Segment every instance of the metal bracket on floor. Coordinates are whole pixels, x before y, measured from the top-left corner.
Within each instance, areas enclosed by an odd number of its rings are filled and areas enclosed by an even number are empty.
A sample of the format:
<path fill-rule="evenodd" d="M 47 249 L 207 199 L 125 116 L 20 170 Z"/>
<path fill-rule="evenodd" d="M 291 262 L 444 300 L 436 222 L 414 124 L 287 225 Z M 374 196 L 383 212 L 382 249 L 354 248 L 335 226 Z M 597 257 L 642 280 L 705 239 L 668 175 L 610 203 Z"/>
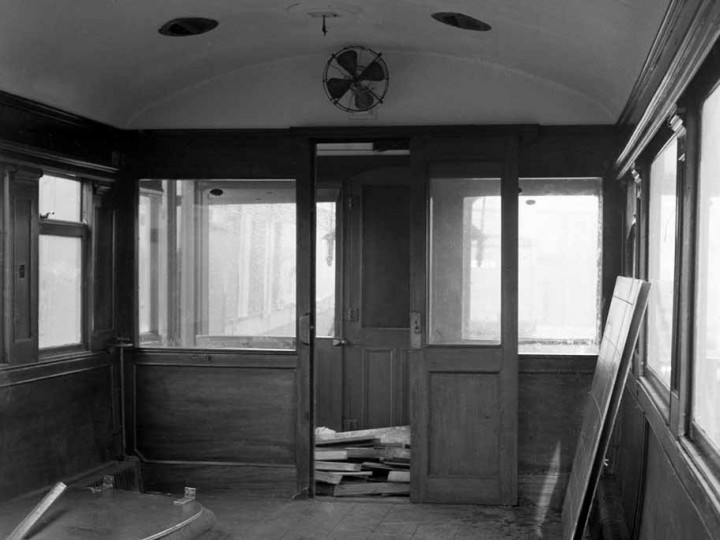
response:
<path fill-rule="evenodd" d="M 194 501 L 196 493 L 196 488 L 186 487 L 185 488 L 184 494 L 183 498 L 174 501 L 174 505 L 184 505 Z"/>
<path fill-rule="evenodd" d="M 113 475 L 104 475 L 102 485 L 98 487 L 90 487 L 91 492 L 96 493 L 105 491 L 113 489 L 115 483 Z"/>

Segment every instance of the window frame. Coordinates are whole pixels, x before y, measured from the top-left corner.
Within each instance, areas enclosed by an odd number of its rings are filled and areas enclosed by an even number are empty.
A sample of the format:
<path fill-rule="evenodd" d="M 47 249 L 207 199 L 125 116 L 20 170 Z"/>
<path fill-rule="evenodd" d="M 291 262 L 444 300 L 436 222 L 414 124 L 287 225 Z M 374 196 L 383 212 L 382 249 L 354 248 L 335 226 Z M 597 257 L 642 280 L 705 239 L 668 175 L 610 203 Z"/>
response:
<path fill-rule="evenodd" d="M 702 115 L 705 102 L 716 92 L 720 92 L 720 65 L 711 66 L 711 76 L 702 77 L 688 98 L 690 112 L 687 116 L 693 127 L 692 169 L 690 173 L 693 180 L 688 200 L 690 218 L 687 234 L 692 263 L 687 270 L 689 277 L 687 291 L 688 318 L 692 318 L 692 323 L 684 334 L 686 342 L 684 350 L 684 361 L 681 367 L 684 375 L 681 387 L 684 419 L 678 425 L 678 430 L 697 453 L 691 456 L 701 469 L 714 477 L 715 495 L 720 497 L 720 446 L 711 440 L 694 418 L 695 413 L 693 405 L 696 340 L 694 329 L 697 318 L 697 306 L 695 301 L 698 287 L 698 275 L 700 268 L 698 261 L 698 254 L 700 247 L 700 215 L 702 202 L 700 195 L 701 173 L 700 166 L 702 155 Z"/>
<path fill-rule="evenodd" d="M 604 189 L 602 177 L 590 176 L 543 177 L 537 176 L 523 176 L 519 178 L 520 191 L 518 201 L 523 195 L 523 182 L 534 181 L 544 184 L 561 181 L 580 183 L 590 181 L 597 182 L 598 210 L 598 235 L 597 239 L 599 248 L 598 265 L 598 280 L 596 292 L 596 340 L 597 352 L 593 353 L 561 352 L 536 352 L 520 350 L 521 341 L 520 328 L 520 316 L 518 312 L 518 355 L 527 358 L 540 357 L 597 357 L 602 339 L 603 287 L 603 281 L 605 257 L 605 245 L 603 238 L 605 218 L 604 213 Z M 558 340 L 544 339 L 536 342 L 550 345 Z M 518 311 L 521 301 L 518 286 Z M 518 235 L 520 234 L 519 213 L 518 211 Z M 518 256 L 520 247 L 518 242 Z"/>
<path fill-rule="evenodd" d="M 81 298 L 80 302 L 81 312 L 81 339 L 79 343 L 41 348 L 39 341 L 39 323 L 40 317 L 39 294 L 39 282 L 37 291 L 38 305 L 37 311 L 38 321 L 38 360 L 44 360 L 72 353 L 88 351 L 90 348 L 92 299 L 90 295 L 92 270 L 91 265 L 91 230 L 92 202 L 93 198 L 92 183 L 76 175 L 53 171 L 44 170 L 42 175 L 38 180 L 38 185 L 42 176 L 48 176 L 75 181 L 80 184 L 80 214 L 78 222 L 53 219 L 41 216 L 38 212 L 38 277 L 40 272 L 39 263 L 39 240 L 41 236 L 48 236 L 72 238 L 79 238 L 81 242 Z"/>
<path fill-rule="evenodd" d="M 650 233 L 650 194 L 652 186 L 651 169 L 653 163 L 673 141 L 677 141 L 675 180 L 675 238 L 673 258 L 673 300 L 671 326 L 670 365 L 671 365 L 670 384 L 666 384 L 648 363 L 649 338 L 648 317 L 644 318 L 639 344 L 641 345 L 639 361 L 640 377 L 647 385 L 652 396 L 667 422 L 671 421 L 671 401 L 678 396 L 679 372 L 678 358 L 679 340 L 678 324 L 680 319 L 680 281 L 682 273 L 681 249 L 683 240 L 683 220 L 684 214 L 683 195 L 685 187 L 685 163 L 686 131 L 682 123 L 669 121 L 667 127 L 659 132 L 644 152 L 641 159 L 643 163 L 640 200 L 641 240 L 639 244 L 641 250 L 640 261 L 640 273 L 642 279 L 649 280 Z"/>
<path fill-rule="evenodd" d="M 300 347 L 298 336 L 216 336 L 204 334 L 199 330 L 204 328 L 203 315 L 207 312 L 209 299 L 201 286 L 207 282 L 206 265 L 199 262 L 207 255 L 209 247 L 207 211 L 202 218 L 194 220 L 193 227 L 195 231 L 192 253 L 195 276 L 191 294 L 193 306 L 193 345 L 167 345 L 162 343 L 163 339 L 158 323 L 155 332 L 140 333 L 139 322 L 139 287 L 135 287 L 135 301 L 134 334 L 139 347 L 146 351 L 211 351 L 217 353 L 268 354 L 297 354 Z M 137 178 L 134 200 L 136 249 L 134 269 L 137 283 L 139 284 L 140 256 L 139 251 L 139 211 L 140 197 L 147 194 L 142 183 L 171 181 L 175 187 L 178 182 L 193 182 L 194 204 L 201 193 L 214 187 L 230 186 L 234 183 L 291 183 L 293 197 L 297 196 L 298 179 L 289 177 L 221 177 L 213 178 L 163 177 L 144 176 Z M 176 291 L 180 285 L 176 273 L 168 270 L 178 266 L 178 249 L 174 242 L 166 241 L 167 282 L 164 286 L 168 291 L 163 307 L 158 301 L 155 308 L 158 322 L 160 309 L 166 309 L 166 325 L 168 333 L 180 334 L 177 300 L 172 298 L 171 291 Z M 170 212 L 170 208 L 176 207 L 180 199 L 175 188 L 168 191 L 167 216 L 167 237 L 177 238 L 178 225 L 177 212 Z M 294 200 L 296 214 L 294 239 L 296 239 L 300 225 L 297 214 L 298 202 Z M 160 282 L 153 296 L 159 299 Z M 297 309 L 297 285 L 293 289 Z M 227 346 L 221 344 L 233 341 L 238 343 Z"/>
<path fill-rule="evenodd" d="M 149 326 L 149 331 L 143 333 L 140 329 L 140 325 L 139 308 L 140 304 L 139 293 L 139 265 L 138 268 L 138 301 L 137 328 L 136 333 L 138 337 L 136 341 L 139 345 L 156 343 L 160 340 L 159 323 L 159 281 L 158 276 L 160 269 L 157 263 L 160 256 L 160 245 L 158 242 L 152 243 L 152 231 L 151 233 L 150 243 L 151 257 L 150 285 Z M 139 206 L 142 197 L 148 197 L 150 206 L 151 226 L 151 232 L 153 224 L 156 224 L 160 217 L 161 199 L 161 192 L 147 188 L 138 188 L 138 200 L 137 207 L 139 212 Z M 138 241 L 136 249 L 138 263 L 139 261 L 140 242 Z M 138 235 L 135 236 L 139 239 L 139 214 L 138 212 Z M 157 209 L 157 213 L 152 211 Z"/>

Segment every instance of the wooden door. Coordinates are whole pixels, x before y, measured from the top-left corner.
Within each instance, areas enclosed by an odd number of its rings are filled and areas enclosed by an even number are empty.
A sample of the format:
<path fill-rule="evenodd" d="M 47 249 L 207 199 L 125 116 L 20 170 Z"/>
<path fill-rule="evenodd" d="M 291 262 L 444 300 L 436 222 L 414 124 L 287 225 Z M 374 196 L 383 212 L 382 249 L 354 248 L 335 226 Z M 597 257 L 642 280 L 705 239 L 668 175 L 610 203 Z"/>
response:
<path fill-rule="evenodd" d="M 412 350 L 410 355 L 412 447 L 412 499 L 417 502 L 512 504 L 517 502 L 516 476 L 517 390 L 517 173 L 514 166 L 513 141 L 499 140 L 480 145 L 471 154 L 480 161 L 447 160 L 456 149 L 446 142 L 444 152 L 432 147 L 415 148 L 414 171 L 423 186 L 413 191 L 412 307 L 417 323 L 413 325 Z"/>
<path fill-rule="evenodd" d="M 407 355 L 409 347 L 410 275 L 410 167 L 379 167 L 351 177 L 346 186 L 346 221 L 344 275 L 345 290 L 343 311 L 344 343 L 343 385 L 344 389 L 344 429 L 361 429 L 408 424 Z"/>

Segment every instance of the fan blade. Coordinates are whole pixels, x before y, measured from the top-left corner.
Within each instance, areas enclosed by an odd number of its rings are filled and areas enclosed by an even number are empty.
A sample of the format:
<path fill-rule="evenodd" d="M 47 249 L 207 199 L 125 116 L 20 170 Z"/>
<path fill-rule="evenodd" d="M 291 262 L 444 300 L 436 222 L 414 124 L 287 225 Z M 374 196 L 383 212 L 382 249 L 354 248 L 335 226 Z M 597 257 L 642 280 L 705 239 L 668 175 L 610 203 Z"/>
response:
<path fill-rule="evenodd" d="M 359 110 L 366 110 L 371 108 L 375 105 L 375 100 L 371 92 L 366 90 L 362 90 L 354 93 L 354 100 L 355 108 Z"/>
<path fill-rule="evenodd" d="M 357 60 L 358 56 L 356 50 L 347 50 L 341 54 L 336 57 L 337 63 L 353 78 L 357 76 Z"/>
<path fill-rule="evenodd" d="M 363 80 L 372 81 L 381 81 L 385 79 L 385 72 L 381 64 L 376 59 L 372 63 L 367 66 L 359 76 L 358 80 L 363 81 Z"/>
<path fill-rule="evenodd" d="M 345 79 L 332 78 L 326 81 L 326 86 L 329 94 L 333 100 L 339 100 L 349 89 L 352 81 Z"/>

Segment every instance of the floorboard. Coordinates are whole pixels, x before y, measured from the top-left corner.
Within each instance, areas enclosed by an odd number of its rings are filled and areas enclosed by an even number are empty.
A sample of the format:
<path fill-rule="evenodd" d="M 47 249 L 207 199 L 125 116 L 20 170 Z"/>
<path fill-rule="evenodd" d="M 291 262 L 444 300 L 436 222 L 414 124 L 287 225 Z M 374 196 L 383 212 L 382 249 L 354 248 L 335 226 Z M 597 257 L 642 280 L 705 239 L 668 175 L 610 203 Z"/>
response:
<path fill-rule="evenodd" d="M 200 496 L 200 502 L 216 514 L 217 526 L 199 538 L 203 540 L 229 540 L 233 539 L 264 540 L 338 539 L 349 540 L 431 539 L 435 540 L 458 539 L 561 539 L 560 514 L 548 508 L 531 506 L 507 507 L 490 507 L 459 505 L 435 505 L 400 502 L 319 499 L 299 501 L 275 500 L 255 500 L 225 494 Z"/>

